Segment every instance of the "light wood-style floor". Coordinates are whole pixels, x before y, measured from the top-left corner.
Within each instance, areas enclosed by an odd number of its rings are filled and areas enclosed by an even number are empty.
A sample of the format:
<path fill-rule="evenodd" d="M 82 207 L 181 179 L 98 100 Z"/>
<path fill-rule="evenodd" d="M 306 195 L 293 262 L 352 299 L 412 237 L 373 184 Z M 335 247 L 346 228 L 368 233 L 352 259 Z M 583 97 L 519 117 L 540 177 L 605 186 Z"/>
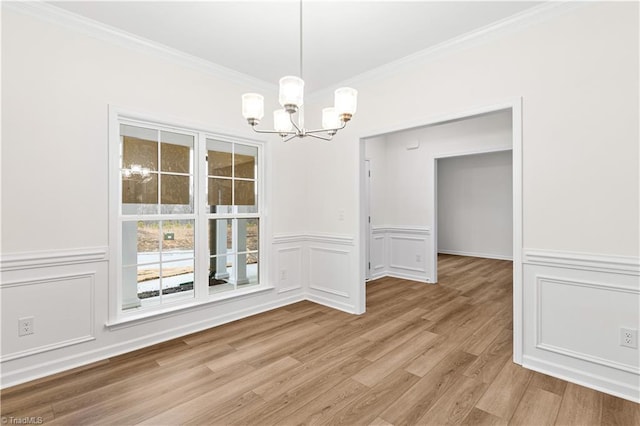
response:
<path fill-rule="evenodd" d="M 94 424 L 124 425 L 128 424 L 295 425 L 299 424 L 390 425 L 490 424 L 565 425 L 640 425 L 640 405 L 522 368 L 512 363 L 512 319 L 511 262 L 443 255 L 439 259 L 439 285 L 430 285 L 390 278 L 373 281 L 367 285 L 367 314 L 354 316 L 308 302 L 302 302 L 65 373 L 2 391 L 2 417 L 42 417 L 46 423 L 83 425 Z"/>

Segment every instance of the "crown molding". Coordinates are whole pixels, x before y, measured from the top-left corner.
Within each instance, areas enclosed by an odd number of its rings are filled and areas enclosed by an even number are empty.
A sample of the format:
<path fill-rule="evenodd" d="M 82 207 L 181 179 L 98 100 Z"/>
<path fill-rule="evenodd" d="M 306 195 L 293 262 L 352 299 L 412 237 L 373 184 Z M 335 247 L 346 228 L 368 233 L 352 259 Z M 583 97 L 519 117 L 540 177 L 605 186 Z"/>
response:
<path fill-rule="evenodd" d="M 447 54 L 484 44 L 492 40 L 517 32 L 530 25 L 542 22 L 582 7 L 588 4 L 597 2 L 597 0 L 588 0 L 582 1 L 565 0 L 561 1 L 549 1 L 475 30 L 469 32 L 445 41 L 441 43 L 370 70 L 325 88 L 320 89 L 306 95 L 307 100 L 318 100 L 333 94 L 334 89 L 344 86 L 355 87 L 359 84 L 386 78 L 417 65 L 431 62 Z"/>
<path fill-rule="evenodd" d="M 70 30 L 78 32 L 93 38 L 107 42 L 142 53 L 148 54 L 174 63 L 207 73 L 216 77 L 226 79 L 238 84 L 246 85 L 267 91 L 277 91 L 277 85 L 250 76 L 153 41 L 74 13 L 41 1 L 27 1 L 23 2 L 15 1 L 2 1 L 2 8 L 27 15 L 48 22 L 59 25 Z"/>
<path fill-rule="evenodd" d="M 238 84 L 246 85 L 267 91 L 277 91 L 277 85 L 236 71 L 144 38 L 73 13 L 41 1 L 2 1 L 2 8 L 29 15 L 84 34 L 88 36 L 140 52 L 148 54 L 222 78 L 230 80 Z M 493 39 L 516 32 L 529 25 L 544 21 L 597 1 L 596 0 L 578 1 L 564 0 L 566 1 L 549 1 L 511 16 L 397 60 L 365 72 L 325 88 L 306 94 L 307 100 L 316 100 L 333 93 L 336 88 L 343 86 L 351 86 L 388 77 L 410 67 L 435 60 L 445 54 L 483 44 Z"/>

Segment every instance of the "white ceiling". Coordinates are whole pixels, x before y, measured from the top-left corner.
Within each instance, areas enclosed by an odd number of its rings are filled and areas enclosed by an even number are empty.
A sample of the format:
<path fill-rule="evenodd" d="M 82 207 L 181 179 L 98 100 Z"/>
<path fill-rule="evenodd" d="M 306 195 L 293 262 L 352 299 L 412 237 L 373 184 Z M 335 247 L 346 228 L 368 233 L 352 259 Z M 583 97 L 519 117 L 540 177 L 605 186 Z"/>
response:
<path fill-rule="evenodd" d="M 308 93 L 332 86 L 365 72 L 489 25 L 540 4 L 541 2 L 507 1 L 335 1 L 305 0 L 303 4 L 303 75 Z M 299 75 L 299 1 L 276 1 L 97 1 L 49 2 L 51 4 L 99 22 L 273 84 L 283 75 Z"/>

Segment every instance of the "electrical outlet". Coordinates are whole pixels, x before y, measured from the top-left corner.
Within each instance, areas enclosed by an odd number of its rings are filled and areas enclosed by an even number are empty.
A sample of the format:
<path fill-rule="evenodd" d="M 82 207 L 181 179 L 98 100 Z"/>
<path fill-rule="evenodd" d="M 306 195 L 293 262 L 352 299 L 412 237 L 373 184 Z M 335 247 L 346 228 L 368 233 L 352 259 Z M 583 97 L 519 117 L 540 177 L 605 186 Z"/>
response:
<path fill-rule="evenodd" d="M 421 262 L 421 256 L 420 254 L 416 254 L 416 257 L 415 258 L 417 263 Z"/>
<path fill-rule="evenodd" d="M 283 281 L 287 279 L 287 270 L 285 269 L 281 269 L 280 272 L 280 280 Z"/>
<path fill-rule="evenodd" d="M 18 319 L 18 335 L 20 336 L 24 336 L 34 334 L 34 317 L 24 317 Z"/>
<path fill-rule="evenodd" d="M 638 330 L 624 328 L 620 328 L 620 345 L 625 347 L 634 348 L 638 348 Z"/>

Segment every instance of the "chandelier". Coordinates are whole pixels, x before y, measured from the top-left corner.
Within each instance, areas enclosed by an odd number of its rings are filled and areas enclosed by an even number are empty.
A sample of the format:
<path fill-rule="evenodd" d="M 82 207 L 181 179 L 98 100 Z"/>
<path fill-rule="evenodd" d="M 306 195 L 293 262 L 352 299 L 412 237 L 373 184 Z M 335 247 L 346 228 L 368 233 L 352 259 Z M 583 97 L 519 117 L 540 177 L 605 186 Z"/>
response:
<path fill-rule="evenodd" d="M 355 113 L 357 104 L 357 90 L 347 87 L 343 87 L 335 90 L 334 107 L 322 108 L 322 128 L 309 130 L 304 127 L 304 110 L 302 109 L 304 92 L 303 70 L 302 27 L 302 0 L 300 0 L 299 15 L 300 30 L 299 34 L 300 60 L 299 67 L 300 77 L 292 76 L 285 76 L 279 80 L 279 103 L 283 108 L 274 111 L 274 130 L 266 130 L 258 129 L 257 126 L 264 115 L 264 97 L 257 93 L 247 93 L 242 96 L 242 115 L 255 132 L 277 134 L 286 142 L 296 137 L 302 138 L 308 136 L 324 140 L 331 140 L 338 130 L 342 130 Z M 294 121 L 294 116 L 298 112 L 298 123 Z"/>

